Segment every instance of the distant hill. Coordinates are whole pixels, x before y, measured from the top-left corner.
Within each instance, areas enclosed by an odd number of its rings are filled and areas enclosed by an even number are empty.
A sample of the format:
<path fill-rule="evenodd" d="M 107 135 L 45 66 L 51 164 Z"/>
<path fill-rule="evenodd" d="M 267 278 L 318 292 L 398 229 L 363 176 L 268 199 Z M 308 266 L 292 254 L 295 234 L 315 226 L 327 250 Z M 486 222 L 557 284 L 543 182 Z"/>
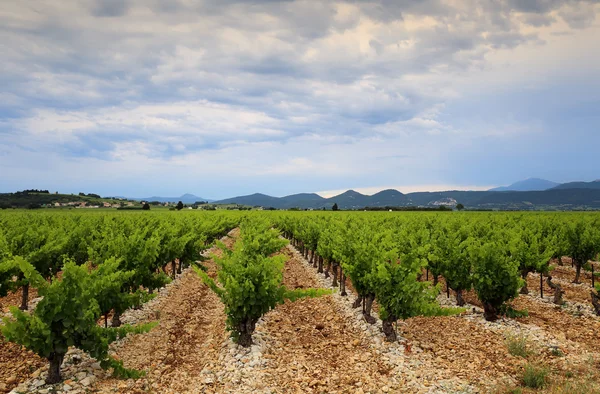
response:
<path fill-rule="evenodd" d="M 230 204 L 235 203 L 244 205 L 270 207 L 281 209 L 297 208 L 306 209 L 312 209 L 331 208 L 336 202 L 341 209 L 354 209 L 363 208 L 367 206 L 379 206 L 398 205 L 399 201 L 404 201 L 403 194 L 396 190 L 384 190 L 372 196 L 364 195 L 353 190 L 349 190 L 341 194 L 330 198 L 326 198 L 314 193 L 306 193 L 296 194 L 279 198 L 258 193 L 246 196 L 241 196 L 213 202 L 219 204 Z"/>
<path fill-rule="evenodd" d="M 514 183 L 509 186 L 493 188 L 488 191 L 542 191 L 550 189 L 559 186 L 560 184 L 550 181 L 542 179 L 536 178 L 531 178 L 526 180 L 525 180 Z"/>
<path fill-rule="evenodd" d="M 571 182 L 562 184 L 552 188 L 556 190 L 561 189 L 592 189 L 599 190 L 600 188 L 600 180 L 594 180 L 596 181 L 588 182 Z"/>
<path fill-rule="evenodd" d="M 290 208 L 307 206 L 312 207 L 320 206 L 326 202 L 326 199 L 319 195 L 315 193 L 300 193 L 280 198 L 278 202 L 282 208 Z"/>
<path fill-rule="evenodd" d="M 216 201 L 213 203 L 220 204 L 238 204 L 252 206 L 272 207 L 279 209 L 287 209 L 297 207 L 305 208 L 321 207 L 326 201 L 326 199 L 314 193 L 301 193 L 278 198 L 259 193 L 245 196 L 239 196 L 222 200 Z"/>
<path fill-rule="evenodd" d="M 208 202 L 212 201 L 192 194 L 185 194 L 179 197 L 165 197 L 155 196 L 143 198 L 129 198 L 137 201 L 149 201 L 147 202 L 157 201 L 163 203 L 176 203 L 180 201 L 185 204 L 192 204 L 199 201 L 208 201 Z"/>
<path fill-rule="evenodd" d="M 336 203 L 340 209 L 359 209 L 367 207 L 406 206 L 436 206 L 443 205 L 452 206 L 461 201 L 474 202 L 479 194 L 472 196 L 467 193 L 487 193 L 485 192 L 452 192 L 418 193 L 404 194 L 396 190 L 387 189 L 370 196 L 351 190 L 329 198 L 324 198 L 316 194 L 299 194 L 278 198 L 258 193 L 246 196 L 241 196 L 213 202 L 217 204 L 230 204 L 234 203 L 253 206 L 273 207 L 279 209 L 299 208 L 304 209 L 320 209 L 325 208 L 329 209 Z"/>
<path fill-rule="evenodd" d="M 600 189 L 589 189 L 554 189 L 542 191 L 462 191 L 420 192 L 404 194 L 396 190 L 385 190 L 370 196 L 351 190 L 329 198 L 324 198 L 315 194 L 298 194 L 279 198 L 258 193 L 246 196 L 241 196 L 213 202 L 217 204 L 231 204 L 235 203 L 244 205 L 270 207 L 281 209 L 287 209 L 295 207 L 302 209 L 329 209 L 337 202 L 339 209 L 361 209 L 367 207 L 382 207 L 391 206 L 406 207 L 410 206 L 427 207 L 437 207 L 442 205 L 451 207 L 461 203 L 468 208 L 479 209 L 531 210 L 536 209 L 556 210 L 589 209 L 600 209 Z"/>
<path fill-rule="evenodd" d="M 270 196 L 260 193 L 256 193 L 251 195 L 241 196 L 220 200 L 213 202 L 216 204 L 237 204 L 251 206 L 273 207 L 278 208 L 283 208 L 280 204 L 280 198 Z"/>
<path fill-rule="evenodd" d="M 353 190 L 349 190 L 341 194 L 330 198 L 325 200 L 328 202 L 327 206 L 333 206 L 334 203 L 337 203 L 339 208 L 348 209 L 356 209 L 371 205 L 371 201 L 370 196 L 364 195 L 360 193 Z"/>
<path fill-rule="evenodd" d="M 102 205 L 106 202 L 111 204 L 117 204 L 123 201 L 116 198 L 106 197 L 101 197 L 96 194 L 63 194 L 43 192 L 39 193 L 26 191 L 21 191 L 13 193 L 0 193 L 0 208 L 34 208 L 44 206 L 67 205 L 71 206 L 78 205 L 77 203 L 86 203 L 89 205 Z"/>
<path fill-rule="evenodd" d="M 217 204 L 236 204 L 281 209 L 299 208 L 304 209 L 330 209 L 336 203 L 340 209 L 362 209 L 368 207 L 378 208 L 393 207 L 420 207 L 433 208 L 441 206 L 453 207 L 460 203 L 469 209 L 532 210 L 575 210 L 600 209 L 600 180 L 589 182 L 572 182 L 560 185 L 540 179 L 530 179 L 506 187 L 523 189 L 545 187 L 552 184 L 557 185 L 547 190 L 534 190 L 516 191 L 495 189 L 487 191 L 459 191 L 455 190 L 436 192 L 418 192 L 405 194 L 393 189 L 384 190 L 372 195 L 365 195 L 353 190 L 349 190 L 333 197 L 326 198 L 314 193 L 302 193 L 281 197 L 275 197 L 260 193 L 213 201 L 191 194 L 186 194 L 179 197 L 154 197 L 130 199 L 139 201 L 180 202 L 191 204 L 198 201 L 207 201 Z M 109 198 L 103 198 L 96 195 L 67 195 L 51 194 L 46 191 L 30 191 L 0 194 L 0 208 L 15 207 L 41 206 L 53 204 L 81 201 L 100 205 L 103 201 L 119 203 Z"/>
<path fill-rule="evenodd" d="M 544 191 L 492 193 L 482 197 L 477 203 L 478 207 L 483 207 L 511 209 L 563 209 L 567 210 L 574 209 L 600 209 L 600 189 L 553 189 Z"/>
<path fill-rule="evenodd" d="M 441 206 L 439 205 L 453 206 L 460 203 L 467 207 L 478 207 L 478 201 L 489 194 L 500 193 L 485 191 L 445 191 L 443 192 L 420 192 L 410 193 L 405 195 L 407 199 L 405 206 Z"/>
<path fill-rule="evenodd" d="M 396 190 L 392 189 L 386 189 L 375 194 L 370 197 L 371 202 L 377 204 L 384 206 L 393 205 L 393 203 L 397 203 L 399 201 L 408 201 L 408 198 L 402 193 Z"/>

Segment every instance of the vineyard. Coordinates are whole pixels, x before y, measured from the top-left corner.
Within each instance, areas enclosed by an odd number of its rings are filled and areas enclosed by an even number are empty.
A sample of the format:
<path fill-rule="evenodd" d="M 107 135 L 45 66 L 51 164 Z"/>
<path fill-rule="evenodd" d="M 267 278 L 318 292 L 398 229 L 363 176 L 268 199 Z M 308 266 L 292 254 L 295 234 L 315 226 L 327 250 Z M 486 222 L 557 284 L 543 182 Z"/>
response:
<path fill-rule="evenodd" d="M 600 215 L 592 213 L 364 212 L 194 212 L 10 212 L 0 212 L 0 307 L 4 316 L 0 329 L 0 392 L 143 392 L 270 393 L 320 392 L 514 393 L 523 392 L 600 393 L 600 263 Z"/>

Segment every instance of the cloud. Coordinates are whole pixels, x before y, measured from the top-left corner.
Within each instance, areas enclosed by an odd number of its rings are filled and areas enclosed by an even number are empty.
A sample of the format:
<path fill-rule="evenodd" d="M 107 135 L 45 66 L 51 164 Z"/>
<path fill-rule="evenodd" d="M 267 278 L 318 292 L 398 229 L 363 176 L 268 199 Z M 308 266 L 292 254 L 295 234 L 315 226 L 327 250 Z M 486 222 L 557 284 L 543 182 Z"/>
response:
<path fill-rule="evenodd" d="M 307 1 L 236 1 L 204 2 L 143 0 L 62 2 L 43 0 L 35 2 L 10 2 L 0 7 L 0 38 L 4 55 L 0 67 L 0 165 L 6 165 L 8 158 L 29 169 L 17 152 L 28 152 L 28 159 L 41 165 L 51 159 L 60 174 L 76 162 L 82 170 L 99 164 L 113 171 L 128 165 L 156 179 L 167 179 L 173 171 L 196 165 L 254 179 L 302 177 L 307 190 L 326 189 L 349 183 L 365 186 L 374 173 L 381 178 L 376 184 L 417 184 L 422 177 L 427 184 L 448 183 L 446 157 L 456 157 L 446 149 L 464 149 L 452 139 L 460 137 L 480 146 L 500 136 L 518 141 L 526 136 L 555 133 L 542 93 L 526 104 L 527 89 L 557 92 L 554 81 L 582 87 L 567 97 L 579 97 L 583 108 L 591 108 L 598 98 L 584 89 L 591 86 L 599 55 L 588 52 L 598 32 L 598 2 L 569 0 L 500 1 L 390 0 L 321 2 Z M 23 169 L 22 175 L 34 184 L 42 178 Z M 403 182 L 389 183 L 402 169 Z M 472 184 L 470 179 L 452 179 L 454 184 Z M 204 179 L 206 172 L 186 169 Z M 428 157 L 428 163 L 418 162 L 417 157 Z"/>
<path fill-rule="evenodd" d="M 117 17 L 125 15 L 128 9 L 128 1 L 124 0 L 105 0 L 98 2 L 94 3 L 92 9 L 92 15 L 100 17 Z"/>
<path fill-rule="evenodd" d="M 570 4 L 562 8 L 559 14 L 563 20 L 565 20 L 571 28 L 580 29 L 585 28 L 591 25 L 594 21 L 596 17 L 596 7 L 592 4 L 585 4 Z"/>

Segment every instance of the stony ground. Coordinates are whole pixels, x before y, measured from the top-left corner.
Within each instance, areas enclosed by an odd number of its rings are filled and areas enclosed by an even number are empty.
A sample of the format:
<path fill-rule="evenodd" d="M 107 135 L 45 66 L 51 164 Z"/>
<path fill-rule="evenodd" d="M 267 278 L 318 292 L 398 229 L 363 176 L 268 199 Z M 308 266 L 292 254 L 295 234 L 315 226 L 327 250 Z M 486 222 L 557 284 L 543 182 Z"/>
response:
<path fill-rule="evenodd" d="M 264 353 L 270 373 L 265 376 L 265 380 L 275 392 L 321 392 L 336 393 L 375 392 L 383 387 L 394 388 L 390 378 L 390 368 L 383 361 L 380 355 L 374 352 L 363 332 L 352 325 L 352 321 L 339 311 L 331 294 L 320 298 L 305 299 L 294 302 L 287 302 L 270 313 L 262 330 L 270 340 L 266 344 Z M 287 249 L 285 252 L 288 257 L 284 273 L 284 283 L 289 289 L 319 287 L 314 273 L 307 269 L 301 261 L 300 256 Z"/>
<path fill-rule="evenodd" d="M 101 380 L 95 387 L 101 392 L 114 392 L 129 389 L 136 391 L 154 390 L 167 393 L 185 392 L 193 384 L 202 378 L 201 372 L 207 364 L 217 359 L 222 343 L 226 338 L 225 329 L 225 316 L 223 308 L 215 294 L 200 282 L 194 272 L 187 270 L 167 297 L 156 306 L 155 318 L 160 322 L 158 326 L 148 333 L 135 336 L 125 340 L 115 351 L 115 355 L 124 361 L 128 367 L 147 371 L 147 376 L 134 382 L 124 382 L 114 379 Z"/>
<path fill-rule="evenodd" d="M 113 355 L 130 367 L 146 371 L 146 375 L 139 379 L 121 380 L 112 378 L 86 355 L 74 349 L 70 351 L 63 366 L 64 383 L 46 387 L 43 382 L 47 369 L 45 361 L 15 345 L 0 341 L 0 391 L 51 393 L 65 392 L 136 393 L 323 393 L 507 393 L 520 385 L 524 366 L 528 363 L 543 365 L 550 371 L 549 384 L 539 392 L 562 393 L 598 393 L 600 389 L 597 384 L 600 367 L 600 319 L 591 313 L 584 291 L 589 293 L 591 277 L 581 285 L 570 284 L 575 274 L 569 265 L 554 271 L 555 282 L 564 285 L 566 306 L 553 306 L 551 289 L 544 287 L 545 298 L 539 298 L 539 276 L 530 275 L 530 294 L 518 297 L 512 304 L 514 308 L 528 311 L 528 316 L 516 319 L 503 318 L 493 323 L 484 321 L 476 295 L 471 291 L 465 296 L 469 304 L 464 314 L 451 317 L 412 318 L 398 323 L 399 343 L 386 343 L 380 330 L 381 320 L 372 326 L 365 322 L 359 309 L 353 309 L 351 305 L 355 298 L 352 287 L 348 285 L 348 296 L 342 297 L 335 288 L 331 295 L 281 304 L 258 322 L 252 347 L 245 349 L 233 344 L 225 329 L 224 306 L 191 270 L 186 270 L 141 309 L 129 311 L 122 318 L 127 323 L 158 321 L 159 325 L 148 333 L 128 337 L 112 345 Z M 331 287 L 331 280 L 323 277 L 296 251 L 289 246 L 280 251 L 287 257 L 284 273 L 284 284 L 290 288 Z M 526 341 L 529 354 L 525 357 L 510 354 L 507 344 L 516 337 Z M 1 300 L 3 308 L 20 303 L 20 293 Z M 455 306 L 454 294 L 447 298 L 445 292 L 437 298 L 442 305 Z M 237 229 L 221 240 L 230 248 L 240 233 Z M 211 259 L 204 263 L 212 277 L 216 276 L 216 265 Z M 217 248 L 212 248 L 207 254 L 222 254 Z"/>
<path fill-rule="evenodd" d="M 0 393 L 4 392 L 8 392 L 20 382 L 27 380 L 35 376 L 37 370 L 46 363 L 42 360 L 33 353 L 28 351 L 20 346 L 3 340 L 2 334 L 0 334 Z M 5 297 L 0 298 L 0 317 L 10 315 L 8 307 L 17 306 L 21 305 L 22 291 L 20 289 L 14 293 L 9 294 Z M 31 306 L 35 304 L 34 300 L 38 297 L 36 289 L 30 289 L 28 300 Z"/>
<path fill-rule="evenodd" d="M 4 314 L 9 313 L 9 307 L 14 306 L 18 306 L 21 304 L 22 294 L 22 289 L 18 289 L 15 293 L 10 293 L 5 297 L 0 297 L 0 311 Z M 29 304 L 38 297 L 37 290 L 34 288 L 30 288 L 28 295 L 28 300 Z"/>
<path fill-rule="evenodd" d="M 8 392 L 20 382 L 27 380 L 33 376 L 33 373 L 46 363 L 42 360 L 34 354 L 24 349 L 20 346 L 15 344 L 3 341 L 0 334 L 0 392 Z"/>

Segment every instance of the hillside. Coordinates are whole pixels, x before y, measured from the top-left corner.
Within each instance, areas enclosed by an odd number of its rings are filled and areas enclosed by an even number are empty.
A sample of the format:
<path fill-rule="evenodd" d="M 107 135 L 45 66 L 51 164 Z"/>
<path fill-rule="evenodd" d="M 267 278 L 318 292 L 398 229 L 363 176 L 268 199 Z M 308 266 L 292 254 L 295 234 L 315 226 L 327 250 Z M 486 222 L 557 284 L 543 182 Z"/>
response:
<path fill-rule="evenodd" d="M 509 186 L 493 188 L 488 191 L 542 191 L 547 190 L 560 185 L 558 183 L 538 178 L 531 178 L 526 180 L 525 180 L 514 183 Z"/>
<path fill-rule="evenodd" d="M 315 194 L 299 194 L 278 198 L 258 193 L 246 196 L 241 196 L 214 202 L 218 204 L 230 204 L 234 203 L 253 206 L 273 207 L 279 209 L 287 209 L 295 207 L 303 209 L 329 209 L 336 203 L 340 209 L 361 209 L 365 207 L 374 207 L 397 206 L 401 207 L 416 206 L 422 207 L 451 206 L 461 203 L 468 208 L 477 209 L 511 209 L 518 210 L 545 209 L 551 210 L 556 209 L 564 210 L 579 209 L 600 209 L 600 189 L 553 189 L 545 191 L 506 191 L 502 192 L 486 191 L 455 191 L 433 192 L 419 192 L 404 194 L 395 190 L 385 190 L 370 196 L 351 190 L 329 198 L 324 198 Z"/>
<path fill-rule="evenodd" d="M 408 198 L 402 193 L 396 190 L 392 189 L 387 189 L 370 196 L 370 204 L 373 204 L 375 206 L 387 206 L 396 205 L 400 201 L 408 201 Z"/>
<path fill-rule="evenodd" d="M 90 205 L 102 205 L 103 203 L 118 204 L 132 200 L 128 200 L 113 198 L 103 198 L 98 195 L 92 194 L 85 195 L 77 194 L 44 193 L 23 191 L 24 192 L 6 193 L 0 193 L 0 208 L 8 208 L 12 207 L 19 208 L 27 208 L 47 206 L 53 206 L 56 204 L 66 205 L 68 204 L 72 206 L 81 203 L 87 203 Z"/>
<path fill-rule="evenodd" d="M 545 191 L 492 193 L 482 197 L 477 203 L 477 207 L 484 207 L 510 209 L 584 209 L 588 208 L 595 209 L 600 209 L 600 189 L 553 189 Z"/>
<path fill-rule="evenodd" d="M 278 198 L 258 193 L 246 196 L 241 196 L 214 202 L 217 204 L 230 204 L 235 203 L 245 205 L 271 207 L 279 209 L 297 208 L 306 209 L 320 209 L 325 208 L 329 209 L 336 203 L 340 209 L 361 209 L 365 207 L 408 206 L 424 206 L 455 205 L 457 201 L 467 205 L 474 205 L 479 198 L 489 192 L 470 192 L 460 191 L 438 192 L 424 192 L 405 194 L 393 189 L 388 189 L 370 196 L 351 190 L 329 198 L 324 198 L 315 194 L 299 194 Z"/>
<path fill-rule="evenodd" d="M 300 193 L 280 198 L 278 202 L 282 208 L 291 208 L 301 206 L 307 206 L 312 207 L 319 206 L 325 203 L 326 199 L 319 195 L 315 193 Z"/>
<path fill-rule="evenodd" d="M 260 193 L 255 193 L 255 194 L 244 196 L 240 196 L 217 201 L 213 202 L 216 204 L 237 204 L 251 206 L 260 206 L 265 207 L 284 208 L 281 202 L 282 198 L 273 197 Z M 293 197 L 292 195 L 287 197 Z"/>
<path fill-rule="evenodd" d="M 165 197 L 155 196 L 143 198 L 130 198 L 131 200 L 142 201 L 154 202 L 155 201 L 163 203 L 176 203 L 180 201 L 185 204 L 192 204 L 196 202 L 203 201 L 211 202 L 212 201 L 192 194 L 185 194 L 179 197 Z"/>
<path fill-rule="evenodd" d="M 367 206 L 372 206 L 371 196 L 364 195 L 360 193 L 353 190 L 349 190 L 341 194 L 327 199 L 328 206 L 333 206 L 333 204 L 337 203 L 339 208 L 344 209 L 358 209 Z"/>
<path fill-rule="evenodd" d="M 556 189 L 589 189 L 600 190 L 600 180 L 594 180 L 596 181 L 588 182 L 571 182 L 559 185 L 553 188 Z"/>
<path fill-rule="evenodd" d="M 302 193 L 279 197 L 275 197 L 259 193 L 210 202 L 214 204 L 234 204 L 281 209 L 299 208 L 304 209 L 330 209 L 336 203 L 340 209 L 362 209 L 366 207 L 434 207 L 445 206 L 452 207 L 459 203 L 470 209 L 535 210 L 573 210 L 600 209 L 600 181 L 592 182 L 574 182 L 565 184 L 543 191 L 464 191 L 418 192 L 405 194 L 393 189 L 384 190 L 372 195 L 366 195 L 351 189 L 334 197 L 325 198 L 315 193 Z M 95 194 L 81 195 L 53 194 L 30 191 L 0 194 L 0 207 L 17 207 L 24 208 L 32 206 L 53 206 L 57 203 L 75 205 L 82 202 L 91 205 L 101 205 L 105 202 L 116 205 L 124 201 L 114 198 L 103 198 Z M 175 203 L 179 201 L 188 204 L 207 200 L 191 194 L 186 194 L 179 197 L 153 197 L 131 200 L 136 202 L 143 200 Z"/>

